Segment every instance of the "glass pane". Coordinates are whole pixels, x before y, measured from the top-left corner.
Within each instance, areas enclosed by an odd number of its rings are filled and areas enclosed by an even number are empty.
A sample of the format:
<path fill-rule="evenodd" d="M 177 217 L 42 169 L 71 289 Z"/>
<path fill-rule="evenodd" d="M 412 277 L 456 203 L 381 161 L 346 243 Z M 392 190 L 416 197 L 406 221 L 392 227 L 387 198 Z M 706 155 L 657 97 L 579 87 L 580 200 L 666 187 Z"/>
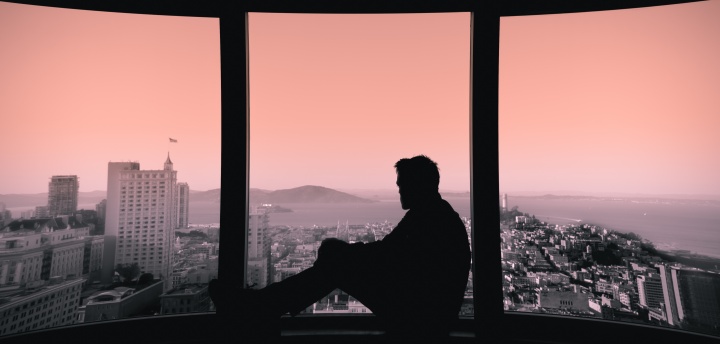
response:
<path fill-rule="evenodd" d="M 717 225 L 720 219 L 720 145 L 717 91 L 720 87 L 720 21 L 720 2 L 697 3 L 605 12 L 503 18 L 501 22 L 499 127 L 503 284 L 506 311 L 558 314 L 649 324 L 720 335 L 720 237 Z"/>
<path fill-rule="evenodd" d="M 217 273 L 220 170 L 220 69 L 219 24 L 217 19 L 128 14 L 62 9 L 0 2 L 0 47 L 0 110 L 3 119 L 0 145 L 7 148 L 0 179 L 0 336 L 64 325 L 141 316 L 212 310 L 204 287 Z"/>
<path fill-rule="evenodd" d="M 249 48 L 250 160 L 249 180 L 250 194 L 248 268 L 247 285 L 258 289 L 312 267 L 322 239 L 334 237 L 349 242 L 369 242 L 380 240 L 396 226 L 405 213 L 400 205 L 394 165 L 399 159 L 425 154 L 438 163 L 440 170 L 440 192 L 464 220 L 469 234 L 470 222 L 469 127 L 470 13 L 428 14 L 284 14 L 250 13 L 248 21 Z M 304 309 L 305 314 L 370 313 L 369 309 L 342 291 L 337 290 Z M 472 315 L 472 288 L 469 284 L 463 315 Z"/>

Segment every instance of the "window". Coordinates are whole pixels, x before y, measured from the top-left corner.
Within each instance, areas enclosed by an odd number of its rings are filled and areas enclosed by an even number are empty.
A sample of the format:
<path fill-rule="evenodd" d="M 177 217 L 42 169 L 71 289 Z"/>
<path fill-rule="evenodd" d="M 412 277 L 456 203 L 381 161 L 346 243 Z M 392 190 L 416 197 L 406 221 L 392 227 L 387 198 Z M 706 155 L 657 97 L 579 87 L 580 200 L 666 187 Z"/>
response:
<path fill-rule="evenodd" d="M 407 14 L 304 14 L 248 13 L 250 107 L 249 112 L 250 151 L 249 171 L 250 198 L 247 237 L 247 285 L 262 287 L 311 266 L 316 256 L 315 249 L 325 237 L 337 237 L 347 241 L 374 241 L 389 233 L 404 215 L 399 202 L 393 165 L 401 158 L 424 154 L 437 161 L 441 170 L 441 192 L 470 227 L 469 107 L 470 13 Z M 360 202 L 313 204 L 291 199 L 275 200 L 264 198 L 261 190 L 289 190 L 317 193 L 327 192 L 324 187 L 359 198 Z M 322 313 L 351 313 L 346 304 L 355 300 L 335 302 L 339 290 L 317 303 L 323 306 Z M 319 313 L 319 307 L 308 307 L 305 313 Z M 473 303 L 469 289 L 467 303 Z M 294 212 L 276 211 L 285 208 Z M 465 308 L 467 317 L 473 313 Z"/>
<path fill-rule="evenodd" d="M 92 142 L 92 149 L 81 154 L 87 166 L 68 164 L 66 159 L 47 158 L 48 147 L 25 146 L 23 156 L 32 158 L 27 161 L 46 160 L 44 164 L 29 163 L 23 168 L 35 172 L 22 174 L 2 172 L 3 192 L 26 194 L 48 192 L 48 178 L 62 171 L 75 171 L 81 181 L 79 209 L 95 209 L 100 199 L 85 202 L 81 193 L 93 190 L 108 190 L 108 161 L 118 162 L 133 159 L 142 164 L 136 172 L 129 169 L 117 172 L 117 200 L 105 202 L 107 212 L 138 214 L 140 210 L 149 211 L 149 202 L 142 199 L 161 177 L 165 186 L 186 181 L 194 192 L 220 188 L 220 55 L 218 18 L 155 16 L 107 11 L 90 11 L 0 2 L 0 22 L 7 24 L 0 34 L 3 50 L 13 52 L 0 56 L 1 112 L 14 119 L 3 123 L 3 128 L 19 128 L 42 122 L 52 127 L 36 131 L 37 136 L 50 137 L 55 132 L 74 132 L 79 122 L 88 132 L 82 135 L 70 135 L 50 146 L 59 151 L 76 151 L 78 147 Z M 105 267 L 83 275 L 84 248 L 59 251 L 63 247 L 86 239 L 61 234 L 52 239 L 43 250 L 55 253 L 35 276 L 12 275 L 6 279 L 18 285 L 19 290 L 9 290 L 3 284 L 3 298 L 22 303 L 22 298 L 31 298 L 47 289 L 59 288 L 86 278 L 83 299 L 100 290 L 91 283 L 112 284 L 115 252 L 102 256 Z M 42 304 L 45 311 L 50 307 L 63 315 L 54 318 L 53 326 L 70 325 L 81 303 L 79 291 L 65 294 L 62 303 Z M 115 234 L 112 242 L 117 245 L 118 260 L 123 260 L 137 240 L 129 232 L 140 220 L 120 226 L 120 214 L 115 214 Z M 163 170 L 168 151 L 179 179 L 170 181 L 170 174 Z M 26 324 L 5 332 L 10 335 L 36 326 L 35 313 L 26 320 Z M 173 214 L 162 224 L 169 241 L 174 239 Z M 168 138 L 159 135 L 177 137 L 179 142 L 157 150 L 148 149 L 153 141 L 160 147 Z M 104 226 L 103 250 L 107 253 L 110 240 L 109 226 Z M 0 252 L 0 261 L 12 260 L 25 255 Z M 3 147 L 19 140 L 12 134 L 1 137 Z M 2 226 L 8 224 L 5 204 L 0 215 Z M 19 218 L 20 212 L 10 204 L 13 219 Z M 56 275 L 63 275 L 62 282 L 46 282 Z M 162 267 L 169 271 L 174 261 L 170 260 Z M 185 261 L 189 258 L 181 254 L 173 259 Z M 152 272 L 155 278 L 161 277 L 159 268 Z M 193 149 L 183 153 L 182 143 Z M 203 121 L 193 124 L 200 112 Z M 33 285 L 45 281 L 46 286 Z M 58 116 L 47 116 L 51 111 Z"/>
<path fill-rule="evenodd" d="M 495 15 L 492 11 L 497 10 L 499 14 L 506 15 L 504 14 L 514 15 L 546 13 L 580 11 L 605 9 L 648 5 L 661 4 L 661 0 L 638 1 L 634 0 L 622 1 L 585 2 L 569 1 L 559 0 L 561 1 L 534 1 L 530 2 L 522 1 L 490 2 L 478 3 L 477 7 L 460 5 L 463 10 L 468 10 L 468 6 L 472 10 L 476 10 L 481 17 L 476 20 L 475 27 L 481 26 L 482 30 L 477 30 L 473 39 L 475 42 L 490 43 L 488 48 L 489 54 L 482 49 L 475 49 L 473 59 L 474 61 L 484 63 L 488 61 L 488 65 L 494 65 L 495 67 L 484 65 L 474 64 L 475 74 L 473 81 L 473 92 L 475 100 L 482 99 L 479 95 L 485 96 L 489 95 L 491 99 L 487 102 L 491 105 L 474 103 L 473 110 L 474 114 L 482 113 L 485 115 L 490 114 L 490 117 L 497 112 L 497 108 L 493 109 L 493 106 L 497 107 L 497 104 L 492 105 L 494 96 L 493 93 L 498 90 L 496 80 L 494 80 L 493 69 L 497 67 L 497 63 L 493 59 L 492 55 L 497 53 L 497 46 L 493 46 L 493 37 L 498 33 L 493 30 L 492 21 Z M 537 331 L 528 330 L 528 328 L 520 325 L 507 325 L 508 319 L 517 320 L 523 317 L 518 317 L 516 313 L 509 313 L 502 317 L 506 320 L 495 320 L 493 316 L 484 317 L 482 325 L 486 328 L 497 328 L 505 331 L 513 336 L 517 336 L 523 337 L 517 333 L 526 332 L 533 336 L 541 336 L 545 333 L 548 333 L 549 338 L 552 339 L 555 331 L 547 329 L 552 329 L 560 327 L 567 333 L 577 334 L 577 338 L 583 338 L 583 340 L 597 343 L 597 340 L 593 341 L 591 337 L 604 337 L 602 336 L 592 336 L 588 337 L 586 333 L 619 333 L 618 329 L 624 330 L 624 327 L 612 327 L 607 331 L 602 330 L 603 323 L 594 321 L 592 325 L 579 326 L 585 329 L 591 328 L 591 330 L 581 333 L 577 331 L 571 326 L 567 326 L 567 324 L 580 324 L 578 323 L 564 319 L 560 319 L 552 317 L 525 317 L 528 318 L 533 318 L 532 322 L 537 322 L 548 326 L 540 326 Z M 495 195 L 498 190 L 493 171 L 490 171 L 490 176 L 487 181 L 483 180 L 483 183 L 488 185 L 480 185 L 476 182 L 473 186 L 473 191 L 475 196 L 474 200 L 473 209 L 477 215 L 479 209 L 484 209 L 482 213 L 482 217 L 478 216 L 475 221 L 482 221 L 489 218 L 494 219 L 494 211 L 498 201 Z M 250 2 L 249 6 L 260 12 L 264 10 L 270 9 L 270 12 L 285 8 L 307 12 L 316 12 L 314 6 L 325 6 L 329 7 L 336 6 L 335 8 L 340 10 L 336 12 L 354 11 L 359 7 L 362 11 L 364 5 L 357 5 L 357 3 L 346 2 L 341 4 L 330 1 L 321 1 L 306 5 L 302 2 L 295 2 L 291 5 L 284 2 L 278 3 L 271 0 L 260 2 Z M 477 142 L 488 143 L 487 145 L 480 145 L 484 147 L 496 147 L 497 143 L 489 142 L 498 138 L 494 132 L 495 126 L 492 119 L 486 119 L 479 116 L 475 116 L 476 121 L 473 122 L 473 131 L 476 135 L 471 138 L 476 144 L 475 147 L 478 147 Z M 215 14 L 217 4 L 211 1 L 207 9 L 198 5 L 199 11 L 183 9 L 183 5 L 176 3 L 171 6 L 167 6 L 167 11 L 174 15 L 189 15 L 193 16 L 199 13 L 199 15 Z M 225 160 L 225 162 L 234 162 L 235 158 L 240 161 L 245 160 L 246 154 L 243 143 L 232 142 L 237 138 L 223 137 L 223 146 L 228 147 L 241 148 L 235 151 L 239 154 L 231 159 Z M 480 259 L 479 261 L 482 265 L 497 259 L 494 255 L 500 256 L 500 249 L 497 247 L 493 248 L 488 246 L 486 251 L 475 250 L 476 260 L 478 255 L 484 258 L 492 258 L 490 259 Z M 401 6 L 391 0 L 389 0 L 382 3 L 388 3 L 387 7 L 383 6 L 379 6 L 375 2 L 369 2 L 368 5 L 372 10 L 368 12 L 377 12 L 378 6 L 382 12 L 387 8 L 395 9 L 399 8 L 407 10 L 408 7 Z M 235 76 L 242 76 L 235 81 L 223 77 L 223 83 L 244 83 L 244 65 L 237 68 L 230 65 L 230 69 L 237 69 L 229 74 Z M 229 107 L 232 113 L 241 113 L 245 110 L 243 101 L 237 103 L 230 101 Z M 623 331 L 623 335 L 628 336 L 633 339 L 640 338 L 647 340 L 649 338 L 634 334 L 643 332 L 643 327 L 638 327 L 629 333 Z M 459 2 L 453 1 L 444 1 L 447 5 L 440 6 L 445 11 L 452 12 Z M 650 338 L 657 338 L 664 339 L 665 334 L 672 334 L 673 332 L 663 332 L 650 332 Z M 503 297 L 492 297 L 494 291 L 487 289 L 489 292 L 483 293 L 484 299 L 493 300 L 501 300 Z M 129 8 L 132 10 L 139 8 L 139 13 L 146 9 L 143 5 L 132 4 L 122 8 L 126 10 Z M 474 174 L 478 176 L 479 167 L 488 167 L 484 164 L 480 164 L 476 159 L 473 163 Z M 125 132 L 133 132 L 139 128 L 138 124 L 131 124 Z M 8 333 L 13 334 L 17 325 L 13 325 L 10 330 L 3 328 L 1 333 L 4 334 Z M 476 226 L 476 231 L 483 227 L 492 228 L 495 226 L 497 221 L 493 221 L 485 226 Z M 478 314 L 482 312 L 492 313 L 492 307 L 477 309 Z M 500 269 L 494 274 L 490 263 L 488 269 L 488 275 L 500 275 Z M 492 194 L 492 200 L 484 200 L 478 201 L 479 198 L 484 197 L 484 194 Z M 485 124 L 489 124 L 484 127 L 486 131 L 481 131 L 476 123 L 481 121 Z M 477 137 L 479 132 L 486 133 L 490 140 L 486 141 L 484 137 Z M 108 7 L 103 7 L 102 10 L 116 10 L 117 8 L 112 5 L 108 5 Z M 247 180 L 242 170 L 239 174 L 243 184 Z M 102 6 L 92 2 L 87 2 L 81 6 Z M 238 28 L 229 24 L 223 32 L 228 35 L 228 28 Z M 2 180 L 16 180 L 12 176 L 6 177 L 4 174 Z M 133 112 L 127 111 L 122 114 L 123 118 L 126 118 Z M 479 286 L 475 285 L 475 290 L 486 290 L 484 286 Z M 222 16 L 228 16 L 234 20 L 233 14 L 225 12 Z M 98 139 L 94 139 L 90 136 L 91 142 L 101 142 L 102 138 Z M 514 328 L 523 328 L 523 331 L 506 331 Z M 474 234 L 482 238 L 486 233 L 481 232 Z M 60 318 L 53 322 L 53 326 L 60 324 Z M 233 208 L 225 208 L 237 213 L 237 207 Z M 475 304 L 485 302 L 478 297 Z M 334 10 L 325 8 L 318 12 L 326 11 L 331 12 Z M 493 157 L 489 157 L 489 165 L 493 164 Z M 130 173 L 129 178 L 141 177 Z M 477 107 L 482 107 L 485 111 L 478 112 Z M 483 58 L 478 58 L 478 54 L 486 54 Z M 233 254 L 226 249 L 224 255 Z M 19 118 L 22 116 L 8 116 L 8 118 Z M 696 342 L 697 338 L 691 337 L 691 342 Z M 0 11 L 0 16 L 6 13 L 13 13 Z M 430 8 L 437 6 L 430 2 Z M 233 97 L 237 97 L 237 94 L 227 94 Z M 19 32 L 14 27 L 12 33 Z M 245 37 L 239 37 L 239 41 L 243 41 Z M 243 189 L 244 185 L 240 185 L 237 189 Z M 424 8 L 412 7 L 409 10 Z M 34 169 L 23 169 L 23 171 L 31 171 Z M 88 329 L 82 329 L 82 331 L 90 331 L 89 326 Z M 682 16 L 683 11 L 678 11 L 680 16 Z M 14 84 L 13 88 L 22 89 L 22 87 L 16 87 Z M 127 140 L 121 145 L 128 145 Z M 489 326 L 489 324 L 496 325 L 504 325 L 502 326 Z M 157 331 L 165 336 L 164 331 Z M 46 10 L 56 10 L 52 8 L 46 8 Z M 223 68 L 226 69 L 227 64 L 223 64 Z M 486 266 L 478 266 L 478 268 L 486 268 Z M 54 332 L 50 332 L 49 336 L 53 336 Z M 223 97 L 224 102 L 229 97 Z M 139 140 L 139 138 L 133 137 L 133 140 Z M 492 14 L 488 16 L 485 16 L 488 12 Z M 234 73 L 242 69 L 243 72 Z M 486 78 L 491 81 L 485 83 Z M 226 206 L 229 206 L 229 202 L 225 202 Z M 485 25 L 486 22 L 492 22 L 488 25 Z M 550 322 L 543 319 L 552 319 Z M 209 335 L 203 332 L 203 336 Z M 228 210 L 223 213 L 229 214 Z M 717 31 L 711 30 L 707 33 Z M 76 3 L 71 6 L 78 6 Z M 236 89 L 243 89 L 243 86 Z M 501 238 L 498 233 L 498 240 Z M 244 240 L 241 234 L 240 239 Z M 5 3 L 0 3 L 1 7 Z M 92 10 L 97 8 L 88 8 Z M 115 13 L 109 13 L 110 16 Z M 6 20 L 2 22 L 11 22 Z M 227 23 L 228 19 L 223 21 Z M 245 26 L 241 24 L 240 28 Z M 9 146 L 8 143 L 3 146 Z M 495 169 L 492 166 L 490 170 Z M 40 193 L 45 190 L 39 190 Z M 488 191 L 486 192 L 477 192 L 479 191 Z M 490 235 L 491 239 L 495 237 Z M 493 250 L 498 249 L 496 253 Z M 21 5 L 12 5 L 15 6 L 23 6 Z M 489 302 L 491 305 L 494 301 Z M 162 8 L 164 6 L 156 6 Z M 164 9 L 158 11 L 163 12 Z M 242 133 L 238 136 L 242 137 Z M 487 31 L 482 31 L 487 28 Z M 145 159 L 140 160 L 145 162 Z M 50 326 L 49 321 L 47 326 Z M 706 13 L 713 13 L 709 11 Z M 479 37 L 482 35 L 486 37 Z"/>
<path fill-rule="evenodd" d="M 705 300 L 706 293 L 720 295 L 720 277 L 716 265 L 720 260 L 720 237 L 713 234 L 718 220 L 720 185 L 716 177 L 720 171 L 720 144 L 715 95 L 720 86 L 720 45 L 715 34 L 720 28 L 715 16 L 720 12 L 720 2 L 700 2 L 629 10 L 502 18 L 500 30 L 499 147 L 502 215 L 501 225 L 505 307 L 507 311 L 545 313 L 656 325 L 720 336 L 720 301 Z"/>

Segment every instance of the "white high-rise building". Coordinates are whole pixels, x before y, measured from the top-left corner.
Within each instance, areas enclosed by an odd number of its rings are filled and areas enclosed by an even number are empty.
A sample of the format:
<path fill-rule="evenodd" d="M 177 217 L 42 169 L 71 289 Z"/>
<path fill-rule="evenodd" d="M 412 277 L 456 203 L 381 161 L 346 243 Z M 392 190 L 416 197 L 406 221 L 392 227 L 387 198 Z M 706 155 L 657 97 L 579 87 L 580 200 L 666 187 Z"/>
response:
<path fill-rule="evenodd" d="M 164 290 L 172 288 L 171 282 L 173 259 L 172 247 L 176 222 L 176 211 L 177 171 L 173 171 L 173 165 L 168 154 L 163 170 L 140 170 L 139 163 L 108 163 L 108 186 L 105 231 L 106 241 L 114 241 L 112 265 L 110 267 L 110 279 L 117 264 L 130 264 L 137 263 L 142 273 L 151 273 L 155 277 L 165 281 Z M 103 270 L 104 275 L 108 272 Z"/>

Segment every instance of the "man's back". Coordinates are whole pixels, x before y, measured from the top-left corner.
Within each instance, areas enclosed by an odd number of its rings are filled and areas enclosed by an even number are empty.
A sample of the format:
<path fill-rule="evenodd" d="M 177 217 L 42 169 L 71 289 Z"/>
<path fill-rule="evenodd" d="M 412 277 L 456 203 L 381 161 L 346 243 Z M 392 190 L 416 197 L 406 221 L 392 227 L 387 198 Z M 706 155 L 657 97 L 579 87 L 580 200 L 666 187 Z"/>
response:
<path fill-rule="evenodd" d="M 362 246 L 368 250 L 365 256 L 383 272 L 388 292 L 395 294 L 388 301 L 387 314 L 378 314 L 394 322 L 407 322 L 411 324 L 450 321 L 456 318 L 462 304 L 470 267 L 470 248 L 464 224 L 458 215 L 447 202 L 438 198 L 409 210 L 396 228 L 381 241 Z"/>

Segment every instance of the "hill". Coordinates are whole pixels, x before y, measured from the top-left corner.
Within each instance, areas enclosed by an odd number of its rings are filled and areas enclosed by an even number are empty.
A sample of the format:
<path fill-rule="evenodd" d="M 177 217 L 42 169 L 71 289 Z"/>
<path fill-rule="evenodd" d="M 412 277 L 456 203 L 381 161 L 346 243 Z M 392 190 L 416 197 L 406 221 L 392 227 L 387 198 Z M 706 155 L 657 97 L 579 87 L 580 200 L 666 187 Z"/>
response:
<path fill-rule="evenodd" d="M 47 205 L 48 199 L 48 193 L 38 193 L 36 194 L 0 194 L 0 203 L 4 203 L 7 208 L 11 208 L 24 207 L 33 208 L 36 206 L 40 206 Z M 106 197 L 106 191 L 91 191 L 89 192 L 79 192 L 78 197 L 78 204 L 96 204 Z"/>
<path fill-rule="evenodd" d="M 250 204 L 265 203 L 371 203 L 376 201 L 359 197 L 332 189 L 319 186 L 308 185 L 295 188 L 271 191 L 259 189 L 250 189 Z"/>
<path fill-rule="evenodd" d="M 375 201 L 325 187 L 308 185 L 295 188 L 276 190 L 268 190 L 251 188 L 249 195 L 251 204 L 264 203 L 371 203 Z M 0 194 L 0 203 L 4 203 L 7 208 L 32 207 L 47 204 L 47 193 L 40 193 L 36 194 Z M 220 203 L 220 188 L 206 191 L 190 190 L 190 203 Z M 79 204 L 96 204 L 106 197 L 106 191 L 79 192 Z"/>

